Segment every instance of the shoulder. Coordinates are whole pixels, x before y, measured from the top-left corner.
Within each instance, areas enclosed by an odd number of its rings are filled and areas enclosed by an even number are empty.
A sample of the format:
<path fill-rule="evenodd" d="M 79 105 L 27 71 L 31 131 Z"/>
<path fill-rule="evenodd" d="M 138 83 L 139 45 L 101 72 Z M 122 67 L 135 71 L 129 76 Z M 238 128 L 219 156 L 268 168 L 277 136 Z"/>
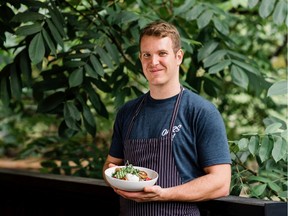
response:
<path fill-rule="evenodd" d="M 195 93 L 188 89 L 185 89 L 183 93 L 183 100 L 186 107 L 187 105 L 187 107 L 199 110 L 204 110 L 208 111 L 209 110 L 213 111 L 217 110 L 216 106 L 210 101 L 207 99 Z"/>
<path fill-rule="evenodd" d="M 135 110 L 138 106 L 142 100 L 145 94 L 137 98 L 131 100 L 125 103 L 116 110 L 116 117 L 114 123 L 114 127 L 119 129 L 120 130 L 124 128 L 126 128 L 127 124 L 129 124 L 129 123 L 133 117 Z"/>
<path fill-rule="evenodd" d="M 127 102 L 121 106 L 118 110 L 118 114 L 124 114 L 122 113 L 130 114 L 136 109 L 143 99 L 145 95 L 146 94 L 144 94 L 140 96 Z"/>
<path fill-rule="evenodd" d="M 179 108 L 183 110 L 180 112 L 182 116 L 187 118 L 189 122 L 197 122 L 201 125 L 209 125 L 209 127 L 214 127 L 215 125 L 219 125 L 223 121 L 222 116 L 217 107 L 211 102 L 207 99 L 189 90 L 185 89 L 183 95 L 183 105 Z"/>

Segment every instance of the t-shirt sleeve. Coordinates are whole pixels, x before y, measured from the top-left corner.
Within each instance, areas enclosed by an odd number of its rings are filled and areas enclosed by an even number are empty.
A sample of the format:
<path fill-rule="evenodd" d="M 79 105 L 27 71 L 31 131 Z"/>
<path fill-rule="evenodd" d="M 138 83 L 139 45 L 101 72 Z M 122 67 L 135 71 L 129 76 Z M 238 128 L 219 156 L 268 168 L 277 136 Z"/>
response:
<path fill-rule="evenodd" d="M 122 110 L 118 110 L 120 111 L 117 113 L 113 127 L 112 141 L 111 144 L 109 152 L 109 156 L 110 155 L 117 158 L 122 158 L 124 157 L 123 150 L 123 140 L 124 140 L 122 136 L 123 136 L 122 130 L 123 126 L 122 128 L 123 120 L 122 122 L 123 116 Z"/>
<path fill-rule="evenodd" d="M 198 148 L 200 166 L 205 167 L 218 164 L 231 163 L 231 159 L 227 137 L 225 126 L 221 114 L 216 108 L 211 110 L 202 117 L 199 123 L 199 128 L 197 128 L 197 150 Z"/>
<path fill-rule="evenodd" d="M 124 150 L 124 144 L 125 136 L 127 132 L 128 128 L 128 126 L 132 118 L 133 112 L 138 104 L 139 100 L 140 102 L 141 100 L 143 96 L 142 96 L 123 105 L 118 111 L 114 122 L 113 129 L 112 140 L 109 152 L 109 156 L 110 155 L 117 158 L 124 158 L 124 153 L 123 148 Z"/>

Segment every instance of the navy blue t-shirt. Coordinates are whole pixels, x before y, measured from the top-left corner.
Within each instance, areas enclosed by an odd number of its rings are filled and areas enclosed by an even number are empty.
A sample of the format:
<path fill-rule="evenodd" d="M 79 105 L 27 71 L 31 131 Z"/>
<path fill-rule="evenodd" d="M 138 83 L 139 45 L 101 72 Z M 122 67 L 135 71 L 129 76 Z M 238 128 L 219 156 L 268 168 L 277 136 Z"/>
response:
<path fill-rule="evenodd" d="M 219 164 L 230 164 L 231 160 L 225 127 L 221 116 L 219 112 L 213 104 L 207 100 L 189 90 L 185 89 L 183 93 L 177 117 L 172 131 L 173 143 L 173 153 L 176 163 L 179 172 L 183 183 L 203 175 L 204 173 L 203 168 L 209 166 Z M 175 103 L 178 95 L 167 99 L 159 100 L 152 99 L 148 91 L 148 95 L 136 119 L 131 133 L 129 139 L 136 139 L 158 138 L 167 135 L 169 128 Z M 115 120 L 111 146 L 109 153 L 112 157 L 123 158 L 123 145 L 129 124 L 136 108 L 144 96 L 144 95 L 127 103 L 119 109 Z"/>

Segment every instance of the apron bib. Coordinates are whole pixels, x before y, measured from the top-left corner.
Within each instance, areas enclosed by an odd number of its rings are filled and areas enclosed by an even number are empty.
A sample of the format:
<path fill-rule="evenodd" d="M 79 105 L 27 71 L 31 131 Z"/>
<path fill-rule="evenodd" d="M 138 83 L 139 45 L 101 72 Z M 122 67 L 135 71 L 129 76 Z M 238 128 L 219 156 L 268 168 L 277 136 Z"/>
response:
<path fill-rule="evenodd" d="M 184 88 L 181 85 L 181 90 L 176 100 L 172 115 L 168 133 L 165 137 L 146 139 L 129 139 L 135 120 L 143 105 L 146 100 L 147 94 L 143 99 L 135 111 L 134 115 L 129 125 L 127 133 L 125 137 L 124 150 L 124 162 L 129 161 L 129 163 L 135 166 L 147 167 L 158 172 L 159 176 L 158 181 L 155 183 L 163 188 L 176 186 L 181 184 L 181 179 L 174 160 L 172 148 L 172 134 L 174 123 L 176 119 Z M 149 202 L 139 203 L 120 197 L 120 216 L 164 216 L 168 215 L 175 216 L 179 215 L 184 216 L 200 216 L 199 210 L 195 204 L 187 202 Z"/>

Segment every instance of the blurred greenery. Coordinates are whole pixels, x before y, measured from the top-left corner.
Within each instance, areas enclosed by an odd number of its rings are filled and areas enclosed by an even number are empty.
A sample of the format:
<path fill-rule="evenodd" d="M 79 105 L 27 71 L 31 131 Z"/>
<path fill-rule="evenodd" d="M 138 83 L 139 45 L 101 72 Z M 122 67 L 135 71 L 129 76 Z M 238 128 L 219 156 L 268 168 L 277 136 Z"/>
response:
<path fill-rule="evenodd" d="M 138 46 L 139 30 L 152 20 L 161 19 L 171 22 L 179 29 L 185 54 L 181 70 L 181 81 L 183 85 L 213 102 L 222 114 L 226 126 L 233 163 L 231 194 L 244 196 L 255 197 L 260 199 L 287 200 L 287 25 L 287 0 L 269 1 L 228 0 L 224 1 L 184 0 L 171 1 L 161 0 L 113 1 L 91 0 L 47 0 L 37 1 L 3 0 L 0 5 L 0 156 L 18 159 L 33 157 L 42 158 L 41 172 L 97 178 L 102 178 L 101 170 L 111 139 L 113 121 L 117 109 L 126 101 L 147 91 L 147 83 L 142 73 L 138 58 Z"/>

